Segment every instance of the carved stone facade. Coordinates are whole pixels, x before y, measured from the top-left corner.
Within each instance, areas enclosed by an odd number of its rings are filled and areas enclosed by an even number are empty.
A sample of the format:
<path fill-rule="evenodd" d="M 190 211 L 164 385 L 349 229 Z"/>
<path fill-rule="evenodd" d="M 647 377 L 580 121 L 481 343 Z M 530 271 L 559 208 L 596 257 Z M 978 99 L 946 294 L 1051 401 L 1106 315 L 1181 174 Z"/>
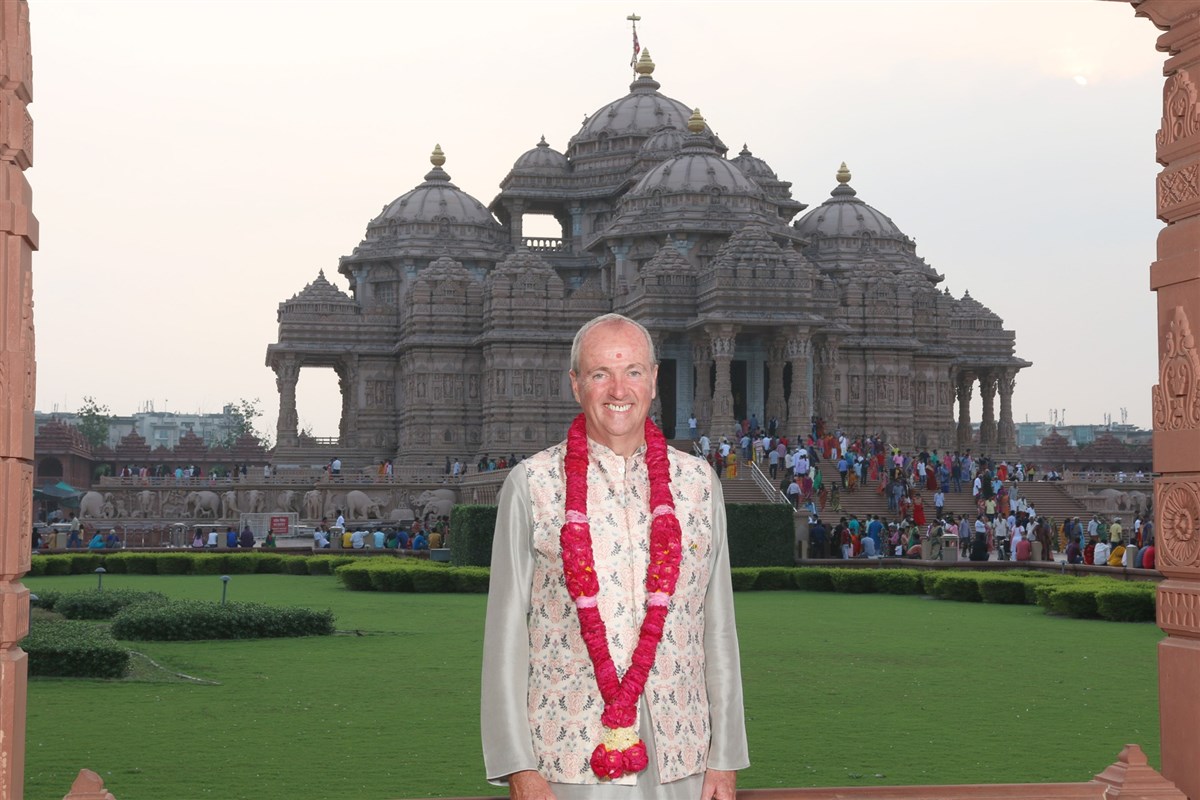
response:
<path fill-rule="evenodd" d="M 943 277 L 916 255 L 915 244 L 888 217 L 859 199 L 843 164 L 829 200 L 793 221 L 807 206 L 791 197 L 790 185 L 745 146 L 733 159 L 697 111 L 661 93 L 645 50 L 629 93 L 589 116 L 561 154 L 543 140 L 517 159 L 489 208 L 451 183 L 440 147 L 424 182 L 385 207 L 338 270 L 351 284 L 347 295 L 322 275 L 279 308 L 279 340 L 268 348 L 267 363 L 276 373 L 281 400 L 276 461 L 315 462 L 335 447 L 345 462 L 475 457 L 482 453 L 531 453 L 560 440 L 575 409 L 566 372 L 571 336 L 588 318 L 614 310 L 643 322 L 655 340 L 660 362 L 658 395 L 653 408 L 668 436 L 686 435 L 686 420 L 694 412 L 703 430 L 721 436 L 749 416 L 779 419 L 781 431 L 798 437 L 810 432 L 814 414 L 849 432 L 878 432 L 902 447 L 972 447 L 969 413 L 955 426 L 954 396 L 964 381 L 979 381 L 986 411 L 979 449 L 998 455 L 1015 449 L 1010 392 L 1001 391 L 1000 420 L 995 420 L 994 397 L 1027 362 L 1014 357 L 1014 335 L 980 302 L 938 290 Z M 296 431 L 295 388 L 298 369 L 329 366 L 338 371 L 344 399 L 339 438 L 320 455 Z M 524 237 L 525 216 L 551 216 L 561 226 L 561 238 Z"/>

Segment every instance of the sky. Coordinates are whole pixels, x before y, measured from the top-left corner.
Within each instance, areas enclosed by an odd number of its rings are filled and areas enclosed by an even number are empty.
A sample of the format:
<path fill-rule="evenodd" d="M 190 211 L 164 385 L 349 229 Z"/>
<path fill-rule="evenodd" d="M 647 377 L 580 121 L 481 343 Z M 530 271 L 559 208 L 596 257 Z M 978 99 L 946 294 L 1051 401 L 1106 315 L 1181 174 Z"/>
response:
<path fill-rule="evenodd" d="M 324 271 L 341 288 L 337 259 L 353 251 L 379 208 L 422 182 L 434 144 L 442 145 L 453 182 L 488 205 L 514 160 L 543 136 L 561 152 L 586 116 L 628 92 L 631 43 L 628 14 L 637 11 L 640 43 L 651 51 L 662 93 L 698 108 L 735 155 L 744 143 L 792 185 L 793 196 L 814 207 L 828 198 L 839 163 L 848 163 L 859 198 L 892 217 L 957 297 L 968 290 L 1017 332 L 1016 354 L 1035 364 L 1019 374 L 1013 404 L 1016 420 L 1101 423 L 1105 415 L 1149 428 L 1151 387 L 1156 380 L 1155 304 L 1148 277 L 1160 224 L 1154 217 L 1154 136 L 1160 122 L 1163 55 L 1154 49 L 1158 31 L 1121 2 L 906 2 L 410 2 L 242 2 L 33 0 L 35 162 L 29 174 L 42 239 L 34 259 L 39 411 L 71 411 L 88 395 L 120 415 L 143 409 L 212 413 L 241 398 L 261 400 L 260 427 L 273 434 L 279 399 L 264 353 L 277 336 L 276 307 Z M 304 370 L 297 390 L 300 424 L 319 436 L 336 435 L 340 402 L 332 371 Z"/>

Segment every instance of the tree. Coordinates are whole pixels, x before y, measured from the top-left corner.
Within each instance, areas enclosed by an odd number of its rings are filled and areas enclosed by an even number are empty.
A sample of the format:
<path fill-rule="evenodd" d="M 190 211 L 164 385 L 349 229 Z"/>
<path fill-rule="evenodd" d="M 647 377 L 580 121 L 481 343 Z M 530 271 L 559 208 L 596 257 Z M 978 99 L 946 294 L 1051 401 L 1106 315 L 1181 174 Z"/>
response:
<path fill-rule="evenodd" d="M 226 448 L 232 446 L 238 439 L 247 434 L 253 437 L 265 445 L 269 445 L 266 435 L 260 432 L 256 427 L 255 420 L 262 416 L 259 397 L 249 401 L 243 398 L 235 402 L 226 404 L 224 408 L 225 413 L 231 418 L 231 424 L 223 444 Z"/>
<path fill-rule="evenodd" d="M 93 451 L 107 443 L 112 416 L 108 407 L 98 404 L 92 396 L 84 396 L 83 402 L 78 411 L 75 426 L 89 443 Z"/>

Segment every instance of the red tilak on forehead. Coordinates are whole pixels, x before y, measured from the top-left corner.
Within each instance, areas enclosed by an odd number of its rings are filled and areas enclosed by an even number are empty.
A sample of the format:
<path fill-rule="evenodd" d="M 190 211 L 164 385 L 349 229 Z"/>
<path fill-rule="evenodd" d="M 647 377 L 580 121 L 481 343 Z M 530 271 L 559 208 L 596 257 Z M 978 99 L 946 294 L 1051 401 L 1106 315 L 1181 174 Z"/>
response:
<path fill-rule="evenodd" d="M 619 352 L 615 354 L 616 359 L 617 358 L 622 358 L 623 356 L 623 354 Z"/>

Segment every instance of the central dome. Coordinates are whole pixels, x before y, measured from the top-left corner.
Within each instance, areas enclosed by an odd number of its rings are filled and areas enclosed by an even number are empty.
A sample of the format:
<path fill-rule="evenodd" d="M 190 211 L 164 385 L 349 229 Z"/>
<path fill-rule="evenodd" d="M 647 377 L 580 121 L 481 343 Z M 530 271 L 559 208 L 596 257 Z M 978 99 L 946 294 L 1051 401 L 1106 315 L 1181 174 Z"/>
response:
<path fill-rule="evenodd" d="M 384 226 L 396 223 L 439 223 L 445 221 L 465 225 L 474 225 L 488 227 L 498 227 L 498 223 L 479 201 L 450 182 L 450 176 L 442 169 L 445 159 L 439 145 L 430 160 L 434 168 L 426 175 L 423 183 L 388 204 L 377 218 L 372 221 L 372 226 Z"/>

